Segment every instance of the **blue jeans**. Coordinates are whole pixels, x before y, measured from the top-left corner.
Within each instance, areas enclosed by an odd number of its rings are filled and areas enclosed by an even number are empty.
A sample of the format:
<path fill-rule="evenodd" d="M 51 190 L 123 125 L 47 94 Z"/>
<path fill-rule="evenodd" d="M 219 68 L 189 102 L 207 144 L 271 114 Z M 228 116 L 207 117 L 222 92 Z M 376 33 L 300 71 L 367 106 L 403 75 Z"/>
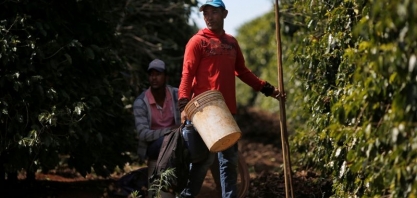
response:
<path fill-rule="evenodd" d="M 229 148 L 221 152 L 215 153 L 210 153 L 206 159 L 200 162 L 196 163 L 192 163 L 190 166 L 190 172 L 188 181 L 187 186 L 181 193 L 181 197 L 195 197 L 199 193 L 207 172 L 214 160 L 216 154 L 218 155 L 220 172 L 220 178 L 222 193 L 222 198 L 233 198 L 237 197 L 237 176 L 238 154 L 238 147 L 237 143 Z"/>
<path fill-rule="evenodd" d="M 238 152 L 238 147 L 237 143 L 230 148 L 218 153 L 219 162 L 220 170 L 220 177 L 222 189 L 222 197 L 225 198 L 236 198 L 237 196 L 237 180 Z"/>

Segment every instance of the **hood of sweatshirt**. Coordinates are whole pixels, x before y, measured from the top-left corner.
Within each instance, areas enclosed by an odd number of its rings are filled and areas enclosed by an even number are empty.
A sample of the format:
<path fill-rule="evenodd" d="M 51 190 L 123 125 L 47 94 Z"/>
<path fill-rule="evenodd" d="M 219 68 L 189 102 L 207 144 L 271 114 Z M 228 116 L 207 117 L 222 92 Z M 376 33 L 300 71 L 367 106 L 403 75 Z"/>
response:
<path fill-rule="evenodd" d="M 204 28 L 204 29 L 199 30 L 197 34 L 204 35 L 205 37 L 212 38 L 219 38 L 223 36 L 224 34 L 225 36 L 225 31 L 223 30 L 221 34 L 221 35 L 216 34 L 209 29 L 208 28 Z"/>

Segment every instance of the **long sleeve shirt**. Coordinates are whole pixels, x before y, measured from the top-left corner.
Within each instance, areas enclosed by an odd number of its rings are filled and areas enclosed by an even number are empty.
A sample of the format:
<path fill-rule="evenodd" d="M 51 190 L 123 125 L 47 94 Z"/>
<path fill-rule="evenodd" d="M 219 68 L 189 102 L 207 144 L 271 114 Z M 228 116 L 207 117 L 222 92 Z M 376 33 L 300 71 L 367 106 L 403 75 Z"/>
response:
<path fill-rule="evenodd" d="M 150 106 L 152 102 L 146 96 L 146 91 L 142 92 L 135 100 L 133 104 L 133 112 L 135 121 L 135 125 L 136 129 L 138 135 L 137 136 L 139 140 L 138 145 L 138 154 L 142 161 L 146 158 L 146 152 L 148 143 L 158 139 L 159 137 L 163 136 L 170 131 L 169 127 L 162 128 L 160 127 L 152 127 L 152 123 L 154 123 L 152 120 L 152 110 Z M 169 105 L 175 121 L 175 125 L 179 125 L 181 123 L 180 118 L 178 107 L 178 89 L 167 85 L 167 88 L 171 96 L 171 100 L 172 104 Z"/>
<path fill-rule="evenodd" d="M 179 99 L 185 98 L 190 99 L 208 90 L 217 90 L 221 92 L 229 109 L 232 114 L 236 114 L 237 110 L 235 82 L 235 76 L 250 86 L 256 91 L 260 91 L 267 81 L 261 80 L 246 67 L 243 55 L 236 39 L 232 36 L 224 33 L 217 35 L 210 30 L 206 28 L 201 30 L 190 39 L 186 46 L 184 57 L 182 76 L 179 88 Z"/>

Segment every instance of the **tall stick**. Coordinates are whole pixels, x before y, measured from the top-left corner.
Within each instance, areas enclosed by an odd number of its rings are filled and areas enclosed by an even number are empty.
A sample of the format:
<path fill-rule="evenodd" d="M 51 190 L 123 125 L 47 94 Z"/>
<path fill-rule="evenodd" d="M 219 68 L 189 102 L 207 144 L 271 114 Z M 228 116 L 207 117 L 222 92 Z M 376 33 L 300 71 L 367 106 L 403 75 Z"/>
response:
<path fill-rule="evenodd" d="M 294 198 L 293 192 L 292 181 L 292 175 L 290 155 L 289 148 L 287 131 L 286 122 L 285 99 L 281 97 L 280 104 L 280 127 L 282 147 L 284 163 L 284 168 L 285 188 L 286 198 Z M 282 60 L 281 39 L 280 34 L 279 9 L 278 0 L 275 0 L 275 13 L 276 30 L 277 50 L 277 54 L 278 76 L 278 83 L 280 93 L 285 93 L 284 86 L 283 77 Z"/>

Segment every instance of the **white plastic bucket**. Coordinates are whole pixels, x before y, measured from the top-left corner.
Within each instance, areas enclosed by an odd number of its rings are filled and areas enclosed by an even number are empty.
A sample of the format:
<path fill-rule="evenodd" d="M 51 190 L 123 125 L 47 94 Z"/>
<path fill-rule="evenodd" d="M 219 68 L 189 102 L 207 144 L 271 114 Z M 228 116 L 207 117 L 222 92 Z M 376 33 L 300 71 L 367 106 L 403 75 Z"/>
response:
<path fill-rule="evenodd" d="M 229 110 L 221 93 L 216 90 L 209 90 L 193 98 L 186 106 L 184 110 L 203 140 L 210 152 L 217 152 L 225 150 L 235 144 L 241 138 L 241 131 Z"/>

